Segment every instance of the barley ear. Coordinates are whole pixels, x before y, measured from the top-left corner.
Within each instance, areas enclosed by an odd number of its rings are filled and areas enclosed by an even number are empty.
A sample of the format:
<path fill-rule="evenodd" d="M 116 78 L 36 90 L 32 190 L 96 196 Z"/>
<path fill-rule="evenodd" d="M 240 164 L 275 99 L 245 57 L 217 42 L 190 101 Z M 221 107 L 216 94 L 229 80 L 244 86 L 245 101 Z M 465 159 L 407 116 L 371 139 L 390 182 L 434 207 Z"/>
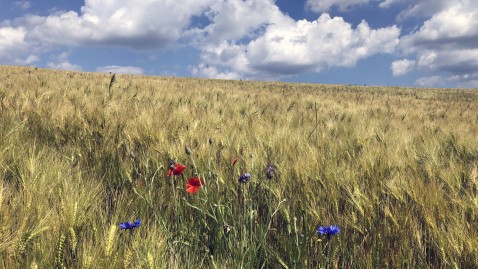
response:
<path fill-rule="evenodd" d="M 66 237 L 65 235 L 61 234 L 61 235 L 58 242 L 56 247 L 55 264 L 55 268 L 63 268 L 64 266 L 63 253 L 64 255 L 64 249 Z"/>
<path fill-rule="evenodd" d="M 98 231 L 96 227 L 94 225 L 92 229 L 93 231 L 93 243 L 96 244 L 94 243 L 98 242 Z"/>
<path fill-rule="evenodd" d="M 133 267 L 132 264 L 132 253 L 130 249 L 128 248 L 126 251 L 126 252 L 124 256 L 123 263 L 123 268 L 129 268 Z"/>
<path fill-rule="evenodd" d="M 71 221 L 71 225 L 75 226 L 77 222 L 78 208 L 78 202 L 75 202 L 74 207 L 73 213 Z"/>
<path fill-rule="evenodd" d="M 105 254 L 106 256 L 110 256 L 112 252 L 113 247 L 114 239 L 116 232 L 117 228 L 116 225 L 111 225 L 109 230 L 107 240 L 106 239 Z"/>
<path fill-rule="evenodd" d="M 151 252 L 148 251 L 147 256 L 149 268 L 155 268 L 153 267 L 154 265 L 154 257 L 151 253 Z"/>
<path fill-rule="evenodd" d="M 2 185 L 0 185 L 0 209 L 2 208 L 3 204 L 3 200 L 4 186 Z"/>
<path fill-rule="evenodd" d="M 31 232 L 29 230 L 28 232 L 24 233 L 20 240 L 18 245 L 17 246 L 17 252 L 21 255 L 25 253 L 26 247 L 28 243 L 32 238 L 33 236 Z"/>
<path fill-rule="evenodd" d="M 76 249 L 77 241 L 77 239 L 75 231 L 73 227 L 70 227 L 69 230 L 69 240 L 71 249 L 74 250 Z"/>
<path fill-rule="evenodd" d="M 83 261 L 84 268 L 88 268 L 92 267 L 93 257 L 91 255 L 87 254 L 86 253 L 86 257 L 85 255 Z"/>

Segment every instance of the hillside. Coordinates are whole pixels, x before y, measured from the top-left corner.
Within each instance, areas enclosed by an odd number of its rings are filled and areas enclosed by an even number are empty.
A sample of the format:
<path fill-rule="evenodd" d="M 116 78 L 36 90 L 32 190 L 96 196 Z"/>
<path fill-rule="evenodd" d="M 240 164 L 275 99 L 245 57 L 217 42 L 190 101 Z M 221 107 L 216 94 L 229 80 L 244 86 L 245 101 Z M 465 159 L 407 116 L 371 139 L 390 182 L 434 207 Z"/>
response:
<path fill-rule="evenodd" d="M 111 75 L 4 66 L 0 66 L 0 215 L 0 259 L 2 268 L 119 268 L 130 267 L 165 268 L 478 268 L 478 91 L 453 89 L 423 89 L 219 80 L 118 75 L 110 87 Z M 341 229 L 337 235 L 319 235 L 318 226 L 336 225 Z M 139 228 L 122 230 L 120 222 L 133 222 L 141 218 Z M 184 171 L 176 170 L 168 177 L 171 160 L 186 166 Z"/>

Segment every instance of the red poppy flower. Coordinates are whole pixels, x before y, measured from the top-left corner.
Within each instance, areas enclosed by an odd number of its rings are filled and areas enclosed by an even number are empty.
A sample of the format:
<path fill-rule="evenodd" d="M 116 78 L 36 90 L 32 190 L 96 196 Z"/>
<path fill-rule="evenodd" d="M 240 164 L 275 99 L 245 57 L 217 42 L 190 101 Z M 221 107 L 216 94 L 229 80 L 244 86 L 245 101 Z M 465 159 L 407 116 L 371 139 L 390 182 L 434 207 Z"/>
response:
<path fill-rule="evenodd" d="M 237 157 L 234 157 L 231 163 L 233 167 L 237 162 L 238 161 Z"/>
<path fill-rule="evenodd" d="M 176 175 L 181 175 L 186 168 L 186 166 L 185 165 L 181 165 L 176 163 L 175 165 L 174 163 L 174 169 L 171 169 L 171 167 L 168 171 L 167 176 Z"/>
<path fill-rule="evenodd" d="M 204 184 L 204 179 L 198 177 L 194 177 L 187 180 L 189 181 L 186 183 L 186 192 L 193 194 L 197 192 Z"/>

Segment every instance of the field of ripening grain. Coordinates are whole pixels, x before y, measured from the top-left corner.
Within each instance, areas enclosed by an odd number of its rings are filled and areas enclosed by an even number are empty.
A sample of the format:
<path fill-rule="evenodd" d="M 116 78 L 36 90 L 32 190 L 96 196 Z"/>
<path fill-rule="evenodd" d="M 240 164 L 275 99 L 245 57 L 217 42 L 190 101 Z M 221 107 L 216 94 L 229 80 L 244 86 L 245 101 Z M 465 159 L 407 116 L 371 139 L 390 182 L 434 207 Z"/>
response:
<path fill-rule="evenodd" d="M 121 75 L 101 74 L 45 70 L 28 67 L 0 67 L 0 268 L 478 268 L 478 90 L 419 89 L 231 81 Z"/>

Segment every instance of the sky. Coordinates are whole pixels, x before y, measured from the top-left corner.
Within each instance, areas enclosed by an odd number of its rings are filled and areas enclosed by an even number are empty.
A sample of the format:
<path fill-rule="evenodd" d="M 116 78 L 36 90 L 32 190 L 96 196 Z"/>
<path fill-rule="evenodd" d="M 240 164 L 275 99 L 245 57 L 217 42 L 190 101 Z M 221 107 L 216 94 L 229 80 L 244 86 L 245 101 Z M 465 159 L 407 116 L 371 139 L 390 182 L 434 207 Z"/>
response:
<path fill-rule="evenodd" d="M 46 68 L 93 72 L 108 72 L 126 74 L 297 82 L 335 84 L 418 87 L 478 88 L 478 0 L 84 0 L 44 0 L 40 1 L 0 0 L 0 65 L 22 65 Z"/>

